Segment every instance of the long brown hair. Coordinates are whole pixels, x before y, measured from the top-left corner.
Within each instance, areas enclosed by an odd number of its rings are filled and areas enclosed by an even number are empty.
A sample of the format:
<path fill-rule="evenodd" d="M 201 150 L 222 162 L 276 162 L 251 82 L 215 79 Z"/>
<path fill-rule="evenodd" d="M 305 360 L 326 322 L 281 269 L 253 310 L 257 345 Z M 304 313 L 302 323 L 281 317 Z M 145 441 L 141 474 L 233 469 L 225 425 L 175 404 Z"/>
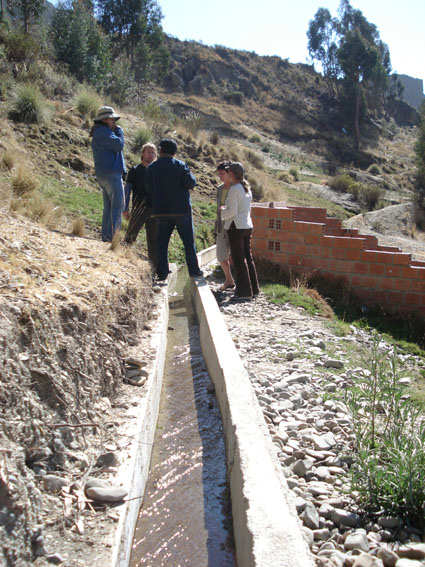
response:
<path fill-rule="evenodd" d="M 233 174 L 236 180 L 244 187 L 245 193 L 249 193 L 251 189 L 249 182 L 245 179 L 244 174 L 244 169 L 243 165 L 239 162 L 231 162 L 226 169 Z"/>

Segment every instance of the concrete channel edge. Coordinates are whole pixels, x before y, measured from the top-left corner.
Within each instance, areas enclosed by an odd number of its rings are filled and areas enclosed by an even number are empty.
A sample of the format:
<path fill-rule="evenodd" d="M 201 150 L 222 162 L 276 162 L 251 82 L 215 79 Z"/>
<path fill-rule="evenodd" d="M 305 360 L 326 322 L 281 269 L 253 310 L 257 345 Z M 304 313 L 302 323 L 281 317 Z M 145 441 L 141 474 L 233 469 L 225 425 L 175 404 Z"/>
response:
<path fill-rule="evenodd" d="M 137 433 L 130 449 L 131 459 L 120 474 L 122 484 L 130 487 L 127 500 L 120 510 L 120 517 L 115 536 L 112 552 L 111 567 L 129 567 L 133 540 L 136 525 L 149 473 L 151 456 L 159 409 L 167 345 L 167 335 L 169 316 L 169 297 L 174 289 L 177 279 L 177 267 L 172 264 L 168 284 L 162 288 L 158 319 L 158 328 L 153 339 L 156 356 L 154 364 L 146 383 L 146 394 L 136 409 Z"/>
<path fill-rule="evenodd" d="M 196 312 L 199 320 L 201 347 L 208 370 L 214 385 L 222 417 L 226 448 L 226 455 L 231 497 L 237 567 L 313 567 L 314 561 L 302 533 L 302 528 L 297 516 L 293 496 L 287 485 L 254 390 L 213 295 L 206 280 L 192 280 L 191 287 Z M 201 268 L 215 259 L 215 246 L 197 254 Z"/>

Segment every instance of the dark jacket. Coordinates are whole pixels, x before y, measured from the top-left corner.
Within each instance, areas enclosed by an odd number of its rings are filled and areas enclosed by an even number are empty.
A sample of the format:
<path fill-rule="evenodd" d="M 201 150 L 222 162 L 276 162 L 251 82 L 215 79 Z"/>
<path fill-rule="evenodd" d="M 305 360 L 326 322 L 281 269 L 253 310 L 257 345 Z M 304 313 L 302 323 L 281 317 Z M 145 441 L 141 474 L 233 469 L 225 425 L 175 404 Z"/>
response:
<path fill-rule="evenodd" d="M 147 189 L 152 195 L 153 214 L 168 216 L 187 214 L 191 214 L 191 203 L 189 191 L 196 185 L 196 180 L 189 168 L 184 162 L 170 157 L 161 157 L 149 166 L 146 171 L 146 183 Z"/>
<path fill-rule="evenodd" d="M 126 172 L 125 164 L 123 155 L 124 139 L 124 134 L 122 129 L 118 126 L 114 131 L 104 124 L 95 124 L 93 130 L 92 147 L 95 166 L 96 175 L 101 177 L 106 175 L 115 174 L 121 174 Z"/>
<path fill-rule="evenodd" d="M 130 197 L 132 194 L 133 206 L 135 201 L 140 202 L 144 202 L 148 208 L 152 208 L 152 197 L 148 190 L 145 182 L 146 172 L 146 167 L 142 164 L 139 165 L 130 169 L 127 175 L 125 190 L 125 212 L 129 209 Z"/>

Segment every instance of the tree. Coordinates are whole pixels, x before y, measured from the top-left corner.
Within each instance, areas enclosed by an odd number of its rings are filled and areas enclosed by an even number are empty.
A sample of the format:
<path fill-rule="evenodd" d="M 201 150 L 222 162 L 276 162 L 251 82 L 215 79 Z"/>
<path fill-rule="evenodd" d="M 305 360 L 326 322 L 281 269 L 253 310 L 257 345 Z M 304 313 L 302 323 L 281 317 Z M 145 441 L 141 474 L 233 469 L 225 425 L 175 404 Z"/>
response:
<path fill-rule="evenodd" d="M 54 15 L 51 25 L 51 35 L 57 59 L 67 64 L 71 73 L 80 81 L 86 81 L 99 87 L 104 85 L 107 76 L 111 68 L 111 57 L 108 40 L 104 35 L 88 6 L 81 2 L 77 2 L 72 5 L 59 5 Z"/>
<path fill-rule="evenodd" d="M 309 41 L 308 45 L 310 56 L 315 60 L 319 61 L 326 79 L 332 87 L 331 92 L 337 95 L 353 126 L 354 137 L 356 148 L 360 147 L 360 118 L 366 114 L 368 109 L 381 107 L 388 91 L 388 80 L 391 69 L 390 56 L 388 47 L 380 40 L 379 33 L 375 25 L 367 21 L 361 11 L 355 9 L 350 5 L 349 0 L 341 0 L 337 18 L 332 18 L 330 12 L 323 8 L 319 8 L 314 19 L 310 22 L 307 34 Z"/>
<path fill-rule="evenodd" d="M 14 17 L 16 17 L 22 21 L 25 33 L 29 33 L 30 25 L 31 24 L 39 20 L 45 8 L 45 0 L 7 0 L 9 10 Z"/>
<path fill-rule="evenodd" d="M 423 103 L 420 110 L 420 122 L 418 130 L 418 138 L 415 146 L 416 160 L 416 164 L 417 168 L 415 178 L 415 192 L 414 199 L 416 211 L 416 222 L 422 229 L 425 228 L 425 103 Z"/>

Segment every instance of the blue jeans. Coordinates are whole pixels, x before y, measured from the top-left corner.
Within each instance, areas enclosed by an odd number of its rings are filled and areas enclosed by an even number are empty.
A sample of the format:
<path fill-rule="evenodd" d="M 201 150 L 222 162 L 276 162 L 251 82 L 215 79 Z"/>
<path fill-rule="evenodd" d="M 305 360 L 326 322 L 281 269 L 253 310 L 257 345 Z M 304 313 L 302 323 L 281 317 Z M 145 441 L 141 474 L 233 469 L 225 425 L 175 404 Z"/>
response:
<path fill-rule="evenodd" d="M 112 175 L 98 176 L 97 179 L 103 191 L 103 204 L 102 231 L 102 241 L 111 242 L 115 232 L 121 228 L 122 216 L 124 208 L 124 192 L 122 178 L 121 174 L 110 174 Z"/>
<path fill-rule="evenodd" d="M 168 247 L 170 238 L 174 229 L 177 228 L 178 233 L 184 245 L 186 261 L 188 267 L 189 275 L 194 277 L 201 274 L 196 254 L 192 218 L 192 214 L 185 214 L 187 215 L 159 217 L 157 227 L 158 233 L 157 242 L 158 246 L 157 251 L 158 258 L 157 271 L 158 278 L 162 280 L 166 278 L 169 272 L 168 253 Z"/>

